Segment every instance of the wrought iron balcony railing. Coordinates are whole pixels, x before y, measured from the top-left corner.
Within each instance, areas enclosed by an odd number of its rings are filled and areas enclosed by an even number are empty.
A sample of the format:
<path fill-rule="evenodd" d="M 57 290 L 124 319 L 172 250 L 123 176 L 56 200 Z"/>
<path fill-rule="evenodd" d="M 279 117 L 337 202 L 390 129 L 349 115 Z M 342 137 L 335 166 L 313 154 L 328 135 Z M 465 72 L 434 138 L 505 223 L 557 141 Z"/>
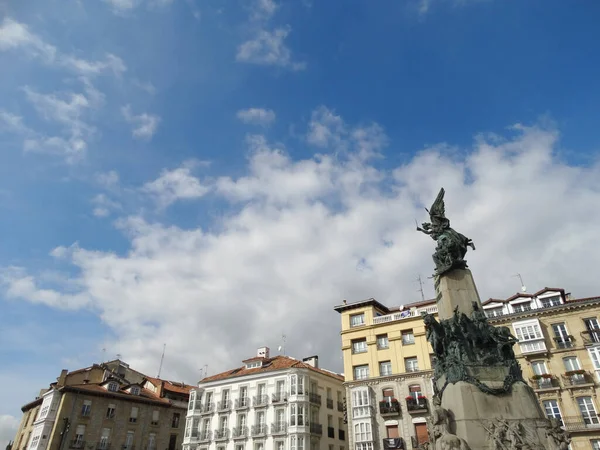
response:
<path fill-rule="evenodd" d="M 265 424 L 261 424 L 257 425 L 253 425 L 251 429 L 251 433 L 253 437 L 262 436 L 266 436 L 267 434 L 267 425 Z"/>
<path fill-rule="evenodd" d="M 339 412 L 343 412 L 344 410 L 344 403 L 339 401 L 337 403 L 337 409 Z"/>
<path fill-rule="evenodd" d="M 97 450 L 110 450 L 111 446 L 111 443 L 109 442 L 101 442 L 97 444 L 96 449 Z"/>
<path fill-rule="evenodd" d="M 199 409 L 200 409 L 200 414 L 210 414 L 214 412 L 215 410 L 215 404 L 213 403 L 206 403 L 208 404 L 201 405 Z"/>
<path fill-rule="evenodd" d="M 309 396 L 309 402 L 317 405 L 321 405 L 322 402 L 321 395 L 314 393 L 310 393 Z"/>
<path fill-rule="evenodd" d="M 234 427 L 232 431 L 232 435 L 233 439 L 236 439 L 247 438 L 249 434 L 248 431 L 248 427 L 244 426 L 240 427 Z"/>
<path fill-rule="evenodd" d="M 401 410 L 400 405 L 400 403 L 396 400 L 393 400 L 389 401 L 383 401 L 379 403 L 379 408 L 381 416 L 382 415 L 392 415 L 399 414 Z"/>
<path fill-rule="evenodd" d="M 383 441 L 383 446 L 384 450 L 394 450 L 399 449 L 404 450 L 404 443 L 402 439 L 403 438 L 384 438 Z"/>
<path fill-rule="evenodd" d="M 287 393 L 283 392 L 279 392 L 272 394 L 272 403 L 275 404 L 282 403 L 287 401 Z"/>
<path fill-rule="evenodd" d="M 253 405 L 255 408 L 258 407 L 264 407 L 268 405 L 268 400 L 270 398 L 266 395 L 258 395 L 253 397 Z"/>
<path fill-rule="evenodd" d="M 217 407 L 218 411 L 226 411 L 231 409 L 231 401 L 229 400 L 221 400 L 220 402 L 219 400 Z"/>
<path fill-rule="evenodd" d="M 330 438 L 335 438 L 335 431 L 334 427 L 327 427 L 327 436 Z"/>
<path fill-rule="evenodd" d="M 230 430 L 228 429 L 219 429 L 214 431 L 214 440 L 217 441 L 225 440 L 229 439 Z"/>
<path fill-rule="evenodd" d="M 557 336 L 553 338 L 557 348 L 561 349 L 565 349 L 574 347 L 575 345 L 575 340 L 573 336 L 561 337 L 563 336 Z"/>
<path fill-rule="evenodd" d="M 321 436 L 323 432 L 323 427 L 321 424 L 315 423 L 310 423 L 310 432 L 311 434 L 315 434 Z"/>
<path fill-rule="evenodd" d="M 579 386 L 584 385 L 593 385 L 594 381 L 593 377 L 588 372 L 581 370 L 577 370 L 579 371 L 567 372 L 561 376 L 561 377 L 566 388 Z"/>
<path fill-rule="evenodd" d="M 568 416 L 562 418 L 562 423 L 566 431 L 578 431 L 590 429 L 600 429 L 600 417 L 595 414 L 591 414 L 586 416 Z"/>
<path fill-rule="evenodd" d="M 584 345 L 591 345 L 600 343 L 600 330 L 590 330 L 582 332 L 581 331 L 582 340 L 583 338 Z"/>
<path fill-rule="evenodd" d="M 326 401 L 326 405 L 328 409 L 333 409 L 333 399 L 327 398 Z"/>
<path fill-rule="evenodd" d="M 85 441 L 84 441 L 80 439 L 75 439 L 70 442 L 69 448 L 77 449 L 81 449 L 85 448 Z"/>
<path fill-rule="evenodd" d="M 407 410 L 410 412 L 415 413 L 424 412 L 428 410 L 428 404 L 426 399 L 420 399 L 418 400 L 408 400 L 406 401 L 407 405 Z"/>
<path fill-rule="evenodd" d="M 211 440 L 212 436 L 212 432 L 209 430 L 204 430 L 200 433 L 199 437 L 199 441 L 202 442 L 206 442 Z"/>
<path fill-rule="evenodd" d="M 274 435 L 279 435 L 287 433 L 287 422 L 277 422 L 271 424 L 271 434 Z"/>
<path fill-rule="evenodd" d="M 248 408 L 250 404 L 250 399 L 247 397 L 241 397 L 235 400 L 235 408 L 236 410 Z"/>
<path fill-rule="evenodd" d="M 530 383 L 535 390 L 540 390 L 558 388 L 561 386 L 558 380 L 555 376 L 550 376 L 546 375 L 538 378 L 531 378 Z"/>

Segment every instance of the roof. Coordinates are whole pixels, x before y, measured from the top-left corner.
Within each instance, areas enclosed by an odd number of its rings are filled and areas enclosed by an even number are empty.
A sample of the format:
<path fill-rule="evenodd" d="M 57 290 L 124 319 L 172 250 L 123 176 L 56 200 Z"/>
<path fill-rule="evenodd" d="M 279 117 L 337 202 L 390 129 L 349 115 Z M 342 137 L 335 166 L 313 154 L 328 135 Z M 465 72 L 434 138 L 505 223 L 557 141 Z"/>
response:
<path fill-rule="evenodd" d="M 200 381 L 200 384 L 208 382 L 223 380 L 230 378 L 235 378 L 262 373 L 266 373 L 281 370 L 293 368 L 306 369 L 331 377 L 340 381 L 344 381 L 344 377 L 340 375 L 320 368 L 316 368 L 311 365 L 287 356 L 278 355 L 278 356 L 271 358 L 263 358 L 263 366 L 255 368 L 248 368 L 245 366 L 230 370 L 211 376 L 205 378 Z"/>
<path fill-rule="evenodd" d="M 164 406 L 169 406 L 172 404 L 166 399 L 160 398 L 158 395 L 147 389 L 142 388 L 139 395 L 135 395 L 121 390 L 116 392 L 110 391 L 98 384 L 80 384 L 60 387 L 58 391 L 65 392 L 76 392 L 87 393 L 91 395 L 104 396 L 130 401 L 148 403 L 160 404 Z"/>
<path fill-rule="evenodd" d="M 153 377 L 146 376 L 145 379 L 149 381 L 157 387 L 167 391 L 188 395 L 194 386 L 190 385 L 180 382 L 176 382 Z"/>
<path fill-rule="evenodd" d="M 367 306 L 373 306 L 381 310 L 386 313 L 390 312 L 388 308 L 373 298 L 368 298 L 370 299 L 366 299 L 349 303 L 345 299 L 343 304 L 335 306 L 333 309 L 339 313 L 341 313 L 348 310 L 355 309 Z"/>

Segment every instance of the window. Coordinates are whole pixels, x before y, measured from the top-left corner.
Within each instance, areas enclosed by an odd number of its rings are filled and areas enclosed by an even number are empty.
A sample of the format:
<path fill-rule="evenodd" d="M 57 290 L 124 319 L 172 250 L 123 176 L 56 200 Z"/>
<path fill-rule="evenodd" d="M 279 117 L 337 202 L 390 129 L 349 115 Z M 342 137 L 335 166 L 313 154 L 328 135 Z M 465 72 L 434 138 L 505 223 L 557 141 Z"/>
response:
<path fill-rule="evenodd" d="M 543 401 L 543 406 L 546 416 L 551 419 L 552 418 L 556 418 L 561 424 L 562 426 L 562 419 L 560 411 L 558 404 L 556 400 L 546 400 L 548 401 Z"/>
<path fill-rule="evenodd" d="M 256 442 L 254 445 L 254 450 L 264 450 L 264 443 L 262 442 Z M 224 446 L 222 450 L 225 450 Z"/>
<path fill-rule="evenodd" d="M 262 361 L 254 361 L 246 364 L 246 368 L 250 369 L 253 368 L 258 368 L 262 366 Z"/>
<path fill-rule="evenodd" d="M 219 432 L 224 434 L 226 429 L 228 428 L 228 416 L 224 415 L 219 418 Z"/>
<path fill-rule="evenodd" d="M 138 408 L 136 407 L 132 407 L 131 409 L 129 421 L 131 423 L 136 423 L 137 421 L 138 412 Z"/>
<path fill-rule="evenodd" d="M 585 397 L 581 397 L 577 398 L 577 402 L 582 416 L 585 424 L 599 424 L 600 422 L 598 417 L 594 406 L 591 397 L 587 396 Z"/>
<path fill-rule="evenodd" d="M 74 436 L 72 447 L 75 448 L 82 448 L 84 444 L 85 426 L 86 425 L 78 425 L 75 432 L 75 438 Z"/>
<path fill-rule="evenodd" d="M 276 447 L 275 445 L 276 450 L 284 450 L 285 446 L 283 441 L 276 441 Z"/>
<path fill-rule="evenodd" d="M 36 448 L 39 442 L 40 436 L 39 434 L 38 434 L 33 437 L 33 438 L 30 445 L 30 449 L 32 449 Z"/>
<path fill-rule="evenodd" d="M 411 357 L 409 358 L 405 358 L 405 366 L 406 372 L 415 372 L 419 370 L 418 363 L 418 359 L 415 357 Z"/>
<path fill-rule="evenodd" d="M 278 380 L 276 384 L 276 392 L 278 396 L 282 396 L 284 394 L 285 388 L 285 381 L 283 380 Z"/>
<path fill-rule="evenodd" d="M 422 396 L 421 386 L 416 384 L 414 385 L 410 385 L 409 388 L 409 395 L 410 397 L 414 398 L 415 402 L 421 396 Z"/>
<path fill-rule="evenodd" d="M 495 308 L 491 308 L 484 310 L 487 317 L 489 318 L 498 317 L 503 315 L 503 308 L 501 307 L 493 307 Z"/>
<path fill-rule="evenodd" d="M 297 450 L 304 450 L 304 437 L 302 436 L 298 436 L 297 441 Z"/>
<path fill-rule="evenodd" d="M 355 442 L 359 442 L 372 441 L 372 437 L 371 422 L 359 422 L 354 424 L 354 432 Z"/>
<path fill-rule="evenodd" d="M 82 416 L 86 417 L 90 416 L 91 410 L 91 406 L 92 402 L 89 400 L 84 400 L 82 407 L 81 414 Z"/>
<path fill-rule="evenodd" d="M 532 361 L 531 365 L 533 371 L 535 375 L 539 375 L 548 374 L 547 370 L 546 365 L 544 361 Z"/>
<path fill-rule="evenodd" d="M 130 449 L 133 447 L 134 437 L 134 432 L 132 431 L 128 431 L 126 437 L 124 448 L 126 449 Z"/>
<path fill-rule="evenodd" d="M 359 339 L 361 340 L 356 340 L 352 341 L 352 352 L 353 354 L 367 352 L 367 344 L 366 339 Z"/>
<path fill-rule="evenodd" d="M 133 386 L 132 388 L 131 386 L 130 393 L 133 395 L 139 395 L 140 393 L 140 388 L 137 386 Z"/>
<path fill-rule="evenodd" d="M 596 346 L 597 347 L 592 347 L 588 348 L 588 351 L 590 355 L 590 358 L 592 361 L 596 375 L 596 379 L 600 382 L 600 348 Z"/>
<path fill-rule="evenodd" d="M 295 435 L 291 435 L 293 436 L 290 436 L 290 450 L 296 450 L 297 448 L 296 440 L 296 436 Z"/>
<path fill-rule="evenodd" d="M 580 370 L 580 366 L 577 357 L 567 357 L 563 358 L 563 363 L 567 372 L 573 371 Z"/>
<path fill-rule="evenodd" d="M 205 396 L 205 407 L 208 408 L 212 403 L 213 397 L 213 393 L 211 392 L 207 392 Z"/>
<path fill-rule="evenodd" d="M 244 428 L 246 427 L 247 419 L 246 415 L 244 414 L 238 414 L 237 417 L 237 424 L 240 431 Z"/>
<path fill-rule="evenodd" d="M 573 347 L 565 325 L 564 323 L 552 324 L 552 328 L 554 333 L 554 339 L 557 344 L 558 348 L 568 348 Z"/>
<path fill-rule="evenodd" d="M 391 361 L 383 361 L 379 363 L 379 368 L 380 376 L 388 376 L 392 374 L 392 370 Z"/>
<path fill-rule="evenodd" d="M 366 324 L 365 323 L 364 316 L 364 312 L 359 314 L 355 314 L 350 316 L 350 327 L 354 327 L 362 325 Z"/>
<path fill-rule="evenodd" d="M 240 389 L 239 398 L 238 403 L 239 401 L 239 407 L 244 407 L 248 406 L 248 390 L 247 386 L 241 386 Z"/>
<path fill-rule="evenodd" d="M 295 426 L 304 426 L 305 424 L 306 412 L 306 408 L 303 404 L 299 404 L 291 403 L 290 406 L 290 425 Z"/>
<path fill-rule="evenodd" d="M 148 437 L 148 441 L 147 450 L 155 450 L 156 446 L 156 436 L 154 433 L 150 433 Z"/>
<path fill-rule="evenodd" d="M 512 305 L 513 310 L 515 313 L 529 311 L 531 310 L 531 302 L 525 302 L 523 303 Z"/>
<path fill-rule="evenodd" d="M 115 417 L 115 413 L 116 405 L 112 404 L 109 404 L 107 410 L 106 417 L 107 419 L 111 419 Z"/>
<path fill-rule="evenodd" d="M 263 397 L 265 395 L 266 391 L 266 385 L 263 383 L 262 383 L 258 385 L 257 393 L 259 397 Z"/>
<path fill-rule="evenodd" d="M 378 335 L 376 339 L 377 341 L 377 348 L 380 349 L 385 349 L 389 348 L 389 342 L 387 334 L 382 334 L 384 335 Z"/>
<path fill-rule="evenodd" d="M 49 410 L 49 405 L 44 405 L 46 406 L 43 406 L 40 412 L 39 417 L 40 419 L 45 418 Z"/>
<path fill-rule="evenodd" d="M 403 345 L 410 345 L 415 343 L 414 334 L 413 335 L 413 330 L 406 330 L 402 332 L 402 341 Z"/>
<path fill-rule="evenodd" d="M 555 295 L 557 296 L 548 297 L 540 299 L 539 299 L 542 306 L 544 308 L 555 306 L 557 306 L 561 304 L 560 295 Z"/>
<path fill-rule="evenodd" d="M 111 429 L 107 428 L 103 428 L 101 434 L 98 449 L 101 450 L 106 450 L 109 448 L 110 444 L 110 437 Z"/>
<path fill-rule="evenodd" d="M 191 423 L 191 437 L 196 438 L 198 437 L 199 429 L 200 418 L 194 418 Z"/>
<path fill-rule="evenodd" d="M 173 413 L 171 428 L 177 428 L 179 427 L 180 417 L 180 413 Z"/>
<path fill-rule="evenodd" d="M 196 392 L 197 391 L 193 390 L 190 392 L 190 396 L 188 406 L 188 410 L 190 410 L 190 411 L 195 409 L 196 396 Z"/>
<path fill-rule="evenodd" d="M 152 417 L 151 425 L 158 425 L 159 421 L 159 410 L 153 410 Z"/>
<path fill-rule="evenodd" d="M 600 325 L 597 318 L 587 318 L 583 320 L 589 335 L 589 339 L 593 342 L 596 343 L 600 342 Z"/>
<path fill-rule="evenodd" d="M 367 365 L 361 365 L 359 366 L 354 366 L 353 371 L 354 376 L 354 380 L 368 379 L 369 375 L 369 366 Z"/>
<path fill-rule="evenodd" d="M 590 442 L 592 447 L 592 450 L 600 450 L 600 440 L 596 439 L 592 439 Z"/>
<path fill-rule="evenodd" d="M 538 323 L 531 323 L 533 324 L 519 325 L 514 325 L 516 336 L 519 341 L 526 341 L 530 340 L 543 339 L 543 336 Z"/>
<path fill-rule="evenodd" d="M 221 397 L 222 403 L 225 404 L 229 401 L 229 396 L 230 392 L 229 389 L 224 389 L 222 392 Z"/>
<path fill-rule="evenodd" d="M 236 450 L 244 450 L 244 444 L 236 444 L 235 449 Z"/>
<path fill-rule="evenodd" d="M 291 375 L 290 382 L 291 390 L 291 394 L 294 395 L 300 395 L 305 394 L 304 387 L 304 377 L 300 375 L 301 376 L 297 375 L 293 374 L 295 375 Z"/>
<path fill-rule="evenodd" d="M 108 391 L 110 391 L 114 392 L 118 391 L 118 387 L 119 387 L 118 383 L 114 382 L 109 382 L 107 386 Z"/>
<path fill-rule="evenodd" d="M 371 400 L 370 389 L 362 387 L 360 388 L 356 388 L 352 390 L 352 418 L 369 417 L 371 414 Z"/>
<path fill-rule="evenodd" d="M 372 442 L 363 442 L 361 443 L 356 443 L 355 448 L 357 450 L 373 450 L 373 446 Z"/>

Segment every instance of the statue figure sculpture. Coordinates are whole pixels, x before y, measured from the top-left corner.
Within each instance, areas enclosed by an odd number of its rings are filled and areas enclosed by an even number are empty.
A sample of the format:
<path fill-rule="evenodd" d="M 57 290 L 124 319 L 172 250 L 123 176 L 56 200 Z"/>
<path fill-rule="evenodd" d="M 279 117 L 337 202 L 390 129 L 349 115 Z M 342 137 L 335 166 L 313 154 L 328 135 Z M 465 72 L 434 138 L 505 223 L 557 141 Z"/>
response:
<path fill-rule="evenodd" d="M 568 450 L 570 442 L 570 439 L 568 435 L 562 428 L 559 421 L 555 418 L 549 419 L 549 425 L 546 430 L 547 446 L 548 450 Z"/>
<path fill-rule="evenodd" d="M 450 222 L 445 216 L 444 195 L 445 191 L 442 187 L 430 210 L 426 209 L 430 216 L 431 223 L 422 223 L 421 227 L 417 226 L 417 231 L 420 231 L 432 237 L 438 243 L 433 257 L 436 267 L 435 276 L 438 276 L 453 269 L 463 269 L 467 267 L 464 257 L 467 251 L 467 246 L 475 250 L 472 240 L 450 228 Z"/>
<path fill-rule="evenodd" d="M 450 432 L 450 416 L 448 411 L 440 407 L 433 409 L 431 417 L 431 423 L 435 440 L 432 444 L 434 450 L 470 450 L 469 446 L 465 440 Z"/>

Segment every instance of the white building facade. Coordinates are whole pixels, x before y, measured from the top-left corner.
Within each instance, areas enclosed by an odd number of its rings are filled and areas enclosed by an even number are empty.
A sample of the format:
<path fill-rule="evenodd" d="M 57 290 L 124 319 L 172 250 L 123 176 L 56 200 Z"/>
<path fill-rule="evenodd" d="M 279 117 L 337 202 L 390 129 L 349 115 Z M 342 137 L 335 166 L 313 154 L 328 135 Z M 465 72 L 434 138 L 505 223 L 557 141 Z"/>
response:
<path fill-rule="evenodd" d="M 343 376 L 318 368 L 318 357 L 311 357 L 302 361 L 284 356 L 269 357 L 269 349 L 263 346 L 258 352 L 259 356 L 246 360 L 243 367 L 206 378 L 200 382 L 197 390 L 192 391 L 189 402 L 183 446 L 183 450 L 347 450 L 347 434 L 344 422 L 343 391 Z"/>

